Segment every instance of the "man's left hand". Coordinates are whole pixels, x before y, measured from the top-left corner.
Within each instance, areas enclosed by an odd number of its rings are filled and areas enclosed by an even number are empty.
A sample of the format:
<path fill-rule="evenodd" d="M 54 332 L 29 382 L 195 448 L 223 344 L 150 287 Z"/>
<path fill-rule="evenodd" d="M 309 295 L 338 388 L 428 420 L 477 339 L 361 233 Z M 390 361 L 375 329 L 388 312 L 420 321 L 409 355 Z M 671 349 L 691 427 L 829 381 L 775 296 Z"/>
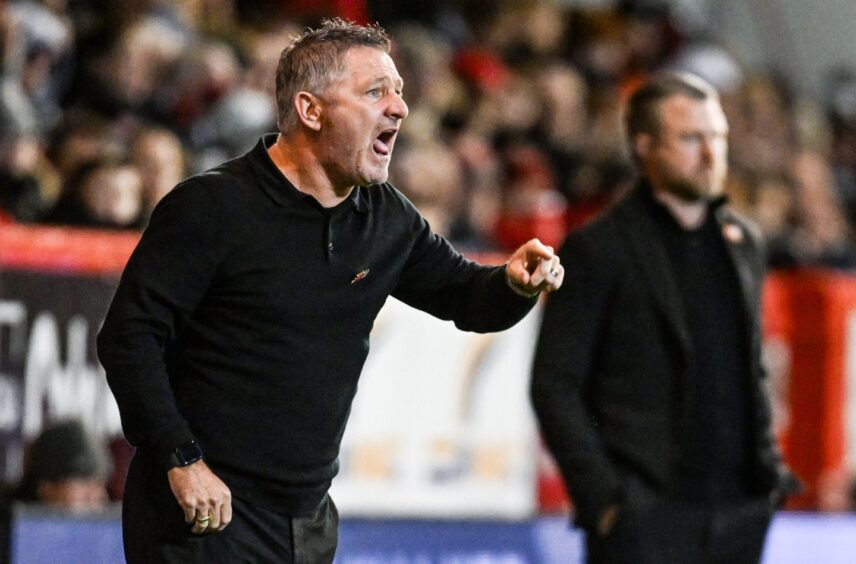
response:
<path fill-rule="evenodd" d="M 541 292 L 552 292 L 561 286 L 564 276 L 564 270 L 558 257 L 550 246 L 546 246 L 537 239 L 532 239 L 516 250 L 506 264 L 506 278 L 509 285 L 516 293 L 529 297 L 533 297 Z"/>

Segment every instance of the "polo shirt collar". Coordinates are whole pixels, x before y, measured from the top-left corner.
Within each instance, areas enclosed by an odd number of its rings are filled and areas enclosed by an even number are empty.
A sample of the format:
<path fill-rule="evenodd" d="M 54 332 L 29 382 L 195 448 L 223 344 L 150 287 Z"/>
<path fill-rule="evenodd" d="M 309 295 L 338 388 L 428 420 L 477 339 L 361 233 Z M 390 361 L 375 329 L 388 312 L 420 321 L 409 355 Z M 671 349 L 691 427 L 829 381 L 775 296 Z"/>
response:
<path fill-rule="evenodd" d="M 248 154 L 248 159 L 263 191 L 277 204 L 283 206 L 290 206 L 309 196 L 299 190 L 282 174 L 268 154 L 267 149 L 276 142 L 277 133 L 263 135 L 257 144 Z M 367 195 L 368 187 L 356 186 L 346 200 L 358 211 L 366 213 L 370 210 L 370 201 Z"/>

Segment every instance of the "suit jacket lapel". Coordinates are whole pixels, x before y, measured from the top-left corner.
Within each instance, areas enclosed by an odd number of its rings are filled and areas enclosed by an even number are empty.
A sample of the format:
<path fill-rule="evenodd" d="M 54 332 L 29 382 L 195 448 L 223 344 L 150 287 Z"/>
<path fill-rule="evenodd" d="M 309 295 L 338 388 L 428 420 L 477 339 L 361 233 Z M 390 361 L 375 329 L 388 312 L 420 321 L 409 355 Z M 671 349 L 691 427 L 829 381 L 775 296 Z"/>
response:
<path fill-rule="evenodd" d="M 752 328 L 759 315 L 758 307 L 760 298 L 759 294 L 760 286 L 757 282 L 758 273 L 753 272 L 752 263 L 754 252 L 751 245 L 750 236 L 745 227 L 733 219 L 727 209 L 720 207 L 716 211 L 716 216 L 721 226 L 724 239 L 737 276 L 741 293 L 743 310 L 746 317 L 747 329 L 753 334 Z"/>
<path fill-rule="evenodd" d="M 664 315 L 668 325 L 672 330 L 686 359 L 689 355 L 691 344 L 679 293 L 666 252 L 656 225 L 650 214 L 649 204 L 642 199 L 648 196 L 643 191 L 649 188 L 639 185 L 634 191 L 615 211 L 619 217 L 618 225 L 627 242 L 634 260 L 641 271 L 655 301 Z"/>

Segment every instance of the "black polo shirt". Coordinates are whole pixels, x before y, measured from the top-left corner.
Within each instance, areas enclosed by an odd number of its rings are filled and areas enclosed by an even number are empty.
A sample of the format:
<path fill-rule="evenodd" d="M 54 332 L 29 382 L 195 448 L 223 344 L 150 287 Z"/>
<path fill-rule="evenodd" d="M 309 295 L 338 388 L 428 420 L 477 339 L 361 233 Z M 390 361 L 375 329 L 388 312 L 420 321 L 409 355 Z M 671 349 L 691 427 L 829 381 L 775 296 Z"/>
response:
<path fill-rule="evenodd" d="M 274 135 L 264 137 L 250 153 L 182 183 L 159 203 L 124 273 L 98 339 L 99 356 L 120 409 L 128 440 L 164 459 L 173 448 L 194 438 L 200 442 L 208 463 L 238 497 L 290 514 L 308 513 L 320 502 L 338 468 L 337 454 L 357 382 L 369 348 L 369 336 L 374 319 L 389 295 L 442 319 L 453 320 L 460 329 L 483 332 L 509 328 L 529 311 L 536 300 L 519 297 L 506 286 L 504 267 L 486 267 L 467 261 L 431 229 L 410 202 L 390 184 L 355 188 L 346 200 L 329 210 L 288 183 L 265 151 L 276 140 Z"/>

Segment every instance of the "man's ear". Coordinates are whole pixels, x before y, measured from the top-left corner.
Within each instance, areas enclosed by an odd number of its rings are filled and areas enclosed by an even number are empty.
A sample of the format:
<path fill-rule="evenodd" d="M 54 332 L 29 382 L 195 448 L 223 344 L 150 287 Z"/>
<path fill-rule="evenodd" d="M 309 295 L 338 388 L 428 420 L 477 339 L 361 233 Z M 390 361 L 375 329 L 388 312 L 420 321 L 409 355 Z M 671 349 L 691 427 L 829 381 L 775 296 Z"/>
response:
<path fill-rule="evenodd" d="M 300 121 L 308 128 L 315 131 L 320 131 L 321 127 L 321 123 L 320 119 L 322 111 L 322 107 L 321 100 L 316 96 L 306 91 L 302 91 L 297 93 L 294 99 L 294 107 Z"/>
<path fill-rule="evenodd" d="M 633 141 L 634 153 L 641 158 L 647 157 L 651 150 L 653 143 L 653 138 L 651 134 L 647 133 L 639 133 L 634 137 Z"/>

